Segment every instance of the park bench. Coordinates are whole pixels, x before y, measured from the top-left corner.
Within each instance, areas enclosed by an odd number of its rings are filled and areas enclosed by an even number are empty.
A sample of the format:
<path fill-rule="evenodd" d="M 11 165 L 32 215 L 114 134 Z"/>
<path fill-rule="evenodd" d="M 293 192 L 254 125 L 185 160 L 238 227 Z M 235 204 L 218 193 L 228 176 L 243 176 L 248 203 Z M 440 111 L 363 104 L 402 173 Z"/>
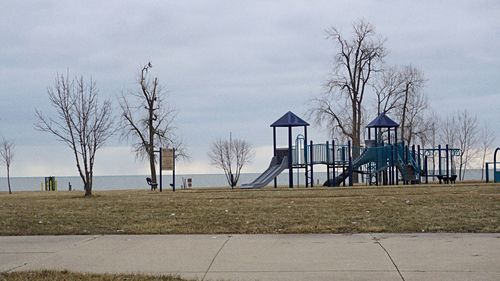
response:
<path fill-rule="evenodd" d="M 158 184 L 152 181 L 151 178 L 147 177 L 146 180 L 147 184 L 151 187 L 151 190 L 156 190 L 158 186 Z"/>
<path fill-rule="evenodd" d="M 445 176 L 447 175 L 438 175 L 437 177 L 439 181 L 440 185 L 443 181 L 446 184 L 450 183 L 453 184 L 456 182 L 457 175 Z"/>

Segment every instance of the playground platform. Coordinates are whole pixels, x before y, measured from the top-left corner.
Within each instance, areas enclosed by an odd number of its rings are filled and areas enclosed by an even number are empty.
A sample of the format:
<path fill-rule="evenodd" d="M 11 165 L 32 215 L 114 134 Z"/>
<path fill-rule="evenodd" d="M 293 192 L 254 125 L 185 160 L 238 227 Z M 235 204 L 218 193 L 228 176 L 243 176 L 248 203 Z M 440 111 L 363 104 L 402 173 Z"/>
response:
<path fill-rule="evenodd" d="M 280 235 L 126 235 L 82 236 L 30 236 L 0 237 L 0 272 L 52 269 L 82 272 L 111 273 L 177 274 L 183 277 L 198 280 L 262 280 L 395 280 L 500 280 L 500 268 L 498 264 L 500 257 L 500 233 L 480 234 L 447 233 L 429 234 L 367 234 L 302 234 Z"/>

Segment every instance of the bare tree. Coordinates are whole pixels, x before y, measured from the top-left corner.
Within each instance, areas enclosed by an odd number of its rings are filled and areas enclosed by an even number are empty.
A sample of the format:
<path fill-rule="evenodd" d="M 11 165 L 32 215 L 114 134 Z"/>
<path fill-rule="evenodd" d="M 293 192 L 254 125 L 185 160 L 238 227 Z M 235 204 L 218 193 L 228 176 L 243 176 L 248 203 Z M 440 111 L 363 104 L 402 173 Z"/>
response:
<path fill-rule="evenodd" d="M 484 178 L 485 170 L 486 155 L 489 150 L 491 147 L 495 139 L 494 131 L 490 130 L 490 129 L 487 124 L 488 123 L 484 123 L 480 130 L 479 137 L 479 145 L 481 160 L 481 180 L 485 179 Z"/>
<path fill-rule="evenodd" d="M 139 89 L 138 91 L 129 92 L 130 99 L 123 94 L 119 101 L 121 109 L 122 129 L 122 133 L 125 138 L 132 138 L 135 142 L 133 146 L 136 156 L 142 159 L 147 159 L 149 163 L 151 179 L 153 183 L 157 183 L 155 149 L 162 147 L 172 147 L 176 149 L 176 156 L 186 156 L 181 142 L 176 140 L 174 122 L 176 114 L 170 102 L 166 100 L 166 95 L 161 86 L 157 77 L 149 78 L 149 71 L 152 67 L 150 62 L 142 68 L 138 79 Z"/>
<path fill-rule="evenodd" d="M 473 150 L 478 140 L 478 131 L 477 116 L 471 116 L 469 112 L 466 110 L 455 112 L 446 119 L 442 127 L 442 140 L 446 143 L 452 146 L 460 149 L 459 162 L 459 179 L 464 180 L 468 165 L 474 154 Z"/>
<path fill-rule="evenodd" d="M 57 75 L 54 86 L 48 88 L 49 101 L 57 114 L 54 118 L 47 116 L 37 109 L 36 112 L 37 122 L 34 127 L 38 130 L 50 133 L 56 136 L 57 139 L 67 144 L 71 149 L 74 155 L 79 174 L 84 184 L 85 196 L 90 196 L 92 193 L 93 181 L 93 171 L 96 153 L 114 133 L 113 123 L 111 109 L 111 103 L 108 99 L 101 103 L 98 100 L 98 90 L 95 82 L 92 78 L 87 82 L 81 77 L 70 80 L 68 72 L 66 76 L 62 75 Z"/>
<path fill-rule="evenodd" d="M 458 140 L 461 151 L 459 162 L 459 173 L 461 180 L 464 180 L 467 168 L 471 159 L 473 158 L 474 154 L 473 150 L 477 143 L 478 139 L 478 125 L 476 116 L 471 116 L 467 110 L 463 110 L 456 113 L 457 114 L 458 130 L 457 137 L 458 135 Z"/>
<path fill-rule="evenodd" d="M 423 120 L 421 125 L 426 127 L 420 131 L 423 132 L 417 136 L 422 147 L 427 147 L 429 144 L 432 148 L 436 147 L 437 141 L 438 133 L 440 121 L 440 116 L 433 110 L 431 109 L 425 113 L 422 118 Z"/>
<path fill-rule="evenodd" d="M 418 135 L 418 138 L 423 148 L 429 148 L 429 146 L 434 149 L 437 145 L 440 129 L 441 120 L 439 116 L 435 111 L 431 109 L 424 115 L 422 124 L 426 127 L 422 134 Z M 436 160 L 434 153 L 428 155 L 430 163 L 429 162 L 430 167 L 428 167 L 431 171 L 432 174 L 437 165 Z"/>
<path fill-rule="evenodd" d="M 243 140 L 235 139 L 233 141 L 230 137 L 230 141 L 219 139 L 212 143 L 210 152 L 208 154 L 211 161 L 211 164 L 219 168 L 223 169 L 230 188 L 234 188 L 238 183 L 243 166 L 251 162 L 254 156 L 254 152 L 250 144 Z"/>
<path fill-rule="evenodd" d="M 1 163 L 5 165 L 7 174 L 7 179 L 9 194 L 12 194 L 11 188 L 10 175 L 10 169 L 14 155 L 14 150 L 15 146 L 14 143 L 2 137 L 2 139 L 0 143 L 0 159 Z"/>
<path fill-rule="evenodd" d="M 377 98 L 377 115 L 384 113 L 388 113 L 395 110 L 398 107 L 400 99 L 402 98 L 403 86 L 402 72 L 396 67 L 394 66 L 380 72 L 374 85 L 375 91 Z"/>
<path fill-rule="evenodd" d="M 378 64 L 381 63 L 385 55 L 384 41 L 376 35 L 374 26 L 363 20 L 356 22 L 353 26 L 354 32 L 352 38 L 347 38 L 341 34 L 339 30 L 333 27 L 327 30 L 328 38 L 333 39 L 339 49 L 335 56 L 334 67 L 334 73 L 326 85 L 328 92 L 323 96 L 313 100 L 313 107 L 309 113 L 314 116 L 316 122 L 320 124 L 325 124 L 333 131 L 337 131 L 349 137 L 352 141 L 353 147 L 359 147 L 361 142 L 362 127 L 363 119 L 363 103 L 365 96 L 365 92 L 369 86 L 373 73 L 377 71 Z M 358 157 L 359 151 L 354 149 L 353 157 Z"/>
<path fill-rule="evenodd" d="M 397 67 L 393 66 L 381 72 L 374 84 L 375 91 L 377 98 L 377 110 L 378 114 L 384 113 L 389 114 L 394 114 L 399 120 L 401 134 L 401 138 L 407 143 L 411 143 L 413 139 L 417 137 L 421 138 L 429 128 L 425 122 L 425 112 L 428 108 L 428 103 L 426 95 L 423 91 L 424 81 L 423 73 L 415 67 L 411 66 Z"/>
<path fill-rule="evenodd" d="M 423 88 L 425 80 L 422 72 L 415 67 L 410 65 L 411 66 L 404 66 L 401 72 L 402 85 L 401 96 L 399 100 L 399 105 L 396 111 L 400 121 L 401 138 L 407 143 L 410 144 L 413 138 L 423 133 L 426 128 L 422 123 L 424 121 L 423 117 L 423 113 L 428 107 L 428 102 L 424 92 L 423 93 Z"/>
<path fill-rule="evenodd" d="M 457 129 L 457 125 L 456 114 L 454 113 L 449 115 L 444 119 L 442 121 L 441 126 L 439 126 L 439 130 L 440 130 L 439 136 L 440 142 L 444 144 L 448 144 L 449 146 L 454 148 L 458 148 Z"/>

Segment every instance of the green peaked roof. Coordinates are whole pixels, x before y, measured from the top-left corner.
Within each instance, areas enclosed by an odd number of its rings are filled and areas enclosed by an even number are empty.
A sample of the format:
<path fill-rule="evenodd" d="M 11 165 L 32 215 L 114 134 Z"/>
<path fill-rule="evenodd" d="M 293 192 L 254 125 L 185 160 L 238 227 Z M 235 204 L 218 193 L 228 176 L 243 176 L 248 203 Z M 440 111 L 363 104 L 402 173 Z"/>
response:
<path fill-rule="evenodd" d="M 290 111 L 289 111 L 276 121 L 272 124 L 269 126 L 274 127 L 292 127 L 305 126 L 309 126 L 309 123 L 308 123 Z"/>

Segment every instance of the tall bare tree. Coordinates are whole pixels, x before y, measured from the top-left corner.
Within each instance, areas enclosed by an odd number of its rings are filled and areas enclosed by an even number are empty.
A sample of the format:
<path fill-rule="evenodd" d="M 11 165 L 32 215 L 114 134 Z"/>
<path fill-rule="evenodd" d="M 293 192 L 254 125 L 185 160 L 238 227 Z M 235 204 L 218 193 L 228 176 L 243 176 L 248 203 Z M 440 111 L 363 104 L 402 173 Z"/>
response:
<path fill-rule="evenodd" d="M 422 71 L 413 66 L 396 67 L 394 66 L 380 72 L 374 85 L 375 91 L 377 98 L 377 110 L 378 114 L 384 113 L 394 115 L 399 121 L 401 133 L 400 136 L 406 143 L 411 143 L 417 137 L 421 138 L 429 128 L 426 123 L 425 112 L 428 108 L 428 101 L 423 89 L 425 80 Z"/>
<path fill-rule="evenodd" d="M 250 144 L 243 140 L 236 139 L 232 140 L 230 137 L 230 140 L 226 140 L 218 139 L 212 143 L 210 152 L 208 154 L 211 161 L 211 164 L 219 168 L 223 169 L 230 188 L 234 188 L 237 184 L 239 180 L 241 171 L 244 166 L 245 165 L 251 162 L 254 156 L 254 152 Z"/>
<path fill-rule="evenodd" d="M 398 106 L 402 97 L 403 87 L 403 80 L 402 73 L 398 67 L 392 66 L 385 70 L 380 72 L 374 84 L 375 92 L 377 99 L 377 115 L 384 113 L 389 113 L 395 110 Z"/>
<path fill-rule="evenodd" d="M 363 115 L 363 103 L 366 91 L 372 78 L 374 72 L 378 71 L 378 66 L 382 61 L 385 55 L 384 40 L 377 36 L 374 26 L 363 20 L 361 20 L 353 24 L 353 33 L 351 38 L 346 37 L 337 28 L 333 27 L 327 30 L 327 34 L 328 38 L 333 40 L 338 48 L 335 56 L 333 76 L 326 82 L 327 92 L 321 97 L 313 100 L 313 107 L 310 112 L 315 117 L 315 121 L 320 124 L 325 124 L 333 131 L 337 131 L 349 137 L 352 141 L 353 147 L 359 147 L 361 142 Z M 358 149 L 353 151 L 353 157 L 357 157 L 359 153 Z"/>
<path fill-rule="evenodd" d="M 57 139 L 67 144 L 73 152 L 79 174 L 83 182 L 86 196 L 92 195 L 93 179 L 93 171 L 96 153 L 114 133 L 111 105 L 109 100 L 100 103 L 98 99 L 98 91 L 95 81 L 91 78 L 86 82 L 82 76 L 69 80 L 69 73 L 65 75 L 57 75 L 54 86 L 48 88 L 48 94 L 51 106 L 54 108 L 57 115 L 54 117 L 47 116 L 37 109 L 36 112 L 37 122 L 34 127 L 38 130 L 50 133 L 56 136 Z"/>
<path fill-rule="evenodd" d="M 467 168 L 471 160 L 474 156 L 474 151 L 473 151 L 477 144 L 478 138 L 478 124 L 476 115 L 472 116 L 467 110 L 463 110 L 456 113 L 457 114 L 458 130 L 457 134 L 461 153 L 459 161 L 459 173 L 461 180 L 464 180 Z"/>
<path fill-rule="evenodd" d="M 10 169 L 14 156 L 14 152 L 15 144 L 11 141 L 8 140 L 3 137 L 0 143 L 0 160 L 3 165 L 5 165 L 7 174 L 7 179 L 9 194 L 12 194 L 11 188 L 10 175 Z"/>
<path fill-rule="evenodd" d="M 491 130 L 487 124 L 488 123 L 484 123 L 480 130 L 479 135 L 479 146 L 481 161 L 481 180 L 484 180 L 485 170 L 486 156 L 492 145 L 495 139 L 495 135 L 493 130 Z"/>
<path fill-rule="evenodd" d="M 177 155 L 186 156 L 184 150 L 180 141 L 176 140 L 174 122 L 176 113 L 171 104 L 167 99 L 166 93 L 161 86 L 157 77 L 150 78 L 149 73 L 152 65 L 150 62 L 141 69 L 138 80 L 139 90 L 129 92 L 127 96 L 122 95 L 119 101 L 121 109 L 122 129 L 123 136 L 128 139 L 130 138 L 134 140 L 133 148 L 138 158 L 149 160 L 150 174 L 153 183 L 157 183 L 157 175 L 155 165 L 156 161 L 155 154 L 155 149 L 162 147 L 175 147 Z"/>
<path fill-rule="evenodd" d="M 460 149 L 459 162 L 459 179 L 462 180 L 465 178 L 466 170 L 470 162 L 474 155 L 474 147 L 476 146 L 478 139 L 478 125 L 476 116 L 471 116 L 469 112 L 466 109 L 462 111 L 456 111 L 447 117 L 442 127 L 442 133 L 441 140 L 452 146 Z"/>
<path fill-rule="evenodd" d="M 406 143 L 410 144 L 413 138 L 418 134 L 422 134 L 421 130 L 425 129 L 425 126 L 417 126 L 422 125 L 423 117 L 422 113 L 428 108 L 428 102 L 424 92 L 423 93 L 423 88 L 425 80 L 422 71 L 415 67 L 410 65 L 411 66 L 404 66 L 401 73 L 402 84 L 403 88 L 401 92 L 400 104 L 397 113 L 400 119 L 400 123 L 401 137 Z"/>
<path fill-rule="evenodd" d="M 434 149 L 437 145 L 440 129 L 441 119 L 437 113 L 431 109 L 425 114 L 423 119 L 423 123 L 426 127 L 423 134 L 417 135 L 423 148 L 429 148 L 429 146 Z M 429 161 L 430 161 L 429 165 L 432 165 L 428 168 L 433 171 L 434 171 L 437 165 L 436 160 L 434 153 L 428 156 L 430 157 Z"/>

